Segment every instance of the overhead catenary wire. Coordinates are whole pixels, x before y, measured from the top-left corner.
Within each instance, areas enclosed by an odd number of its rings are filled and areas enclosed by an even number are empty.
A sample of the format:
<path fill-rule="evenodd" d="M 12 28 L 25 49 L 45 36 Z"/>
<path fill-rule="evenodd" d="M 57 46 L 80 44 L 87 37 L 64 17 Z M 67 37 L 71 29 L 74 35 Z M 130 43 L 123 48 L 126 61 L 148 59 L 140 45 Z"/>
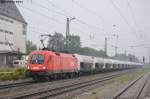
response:
<path fill-rule="evenodd" d="M 31 3 L 33 4 L 47 10 L 47 11 L 51 11 L 62 16 L 68 17 L 65 15 L 67 14 L 65 14 L 61 12 L 59 12 L 55 10 L 53 10 L 47 7 L 40 4 L 36 2 L 33 2 L 35 3 Z"/>
<path fill-rule="evenodd" d="M 69 13 L 70 17 L 72 15 L 67 11 L 63 9 L 59 6 L 58 6 L 51 1 L 49 0 L 45 0 L 54 7 L 59 9 L 66 14 L 67 17 Z"/>
<path fill-rule="evenodd" d="M 135 32 L 131 26 L 128 21 L 125 17 L 121 12 L 119 8 L 113 3 L 115 2 L 112 2 L 112 0 L 111 1 L 111 2 L 120 15 L 123 19 L 124 21 L 132 32 L 132 33 L 136 33 Z M 89 12 L 93 15 L 97 16 L 97 17 L 101 18 L 101 20 L 104 18 L 98 15 L 97 14 L 97 13 L 87 8 L 83 5 L 79 4 L 78 2 L 74 1 L 75 4 L 79 7 L 87 11 L 88 12 Z M 135 17 L 136 16 L 132 15 L 134 19 L 135 22 L 136 22 L 135 18 Z M 105 21 L 111 23 L 109 21 L 105 20 Z M 133 14 L 132 12 L 134 11 L 130 12 Z M 136 24 L 138 23 L 135 23 L 135 25 Z M 82 23 L 83 23 L 83 22 L 82 21 Z"/>
<path fill-rule="evenodd" d="M 95 30 L 101 30 L 101 28 L 96 25 L 89 24 L 88 22 L 81 20 L 80 18 L 76 18 L 79 19 L 79 20 L 77 20 L 80 23 Z M 60 14 L 60 13 L 56 13 L 57 14 L 62 16 L 65 16 L 66 15 Z M 32 13 L 36 13 L 33 10 Z M 49 19 L 49 17 L 46 17 L 47 19 Z M 43 9 L 46 9 L 46 8 L 43 8 Z M 63 10 L 62 10 L 62 13 L 63 13 Z M 37 6 L 39 6 L 38 4 Z M 58 10 L 57 12 L 59 12 Z M 56 23 L 58 23 L 57 21 Z M 47 1 L 50 1 L 50 0 Z M 63 23 L 64 26 L 64 23 Z M 54 6 L 54 5 L 53 5 Z M 56 7 L 56 6 L 55 7 Z M 61 8 L 60 8 L 61 9 Z M 48 10 L 48 9 L 47 9 Z M 37 11 L 38 12 L 38 11 Z M 65 11 L 64 11 L 65 12 Z M 54 12 L 55 13 L 55 12 Z M 79 20 L 80 20 L 80 21 Z"/>
<path fill-rule="evenodd" d="M 76 18 L 78 22 L 87 26 L 92 29 L 96 29 L 101 30 L 101 29 L 93 25 L 89 24 L 78 18 L 79 19 Z M 39 15 L 43 16 L 47 18 L 50 18 L 51 20 L 61 24 L 65 24 L 63 23 L 61 23 L 57 20 L 42 13 L 36 11 L 36 14 L 41 14 Z M 20 7 L 24 8 L 29 11 L 34 12 L 34 10 L 24 6 L 20 5 L 19 4 Z M 36 6 L 39 6 L 43 8 L 48 10 L 49 9 L 42 6 L 40 6 L 40 5 L 36 3 Z M 60 15 L 62 16 L 66 16 L 65 17 L 67 16 L 64 14 L 62 14 L 58 12 L 59 13 L 55 13 Z M 35 4 L 35 3 L 34 2 L 34 4 Z M 83 32 L 82 31 L 82 33 L 83 33 Z"/>
<path fill-rule="evenodd" d="M 35 10 L 29 8 L 22 5 L 19 5 L 19 7 L 21 7 L 33 13 L 35 13 L 49 19 L 51 19 L 51 20 L 56 22 L 60 24 L 64 24 L 63 23 L 49 16 Z"/>
<path fill-rule="evenodd" d="M 139 28 L 139 25 L 137 23 L 133 10 L 131 6 L 131 5 L 128 0 L 126 0 L 127 2 L 128 8 L 130 9 L 131 15 L 132 18 L 136 28 L 137 26 Z M 139 30 L 140 30 L 141 29 L 139 29 Z"/>
<path fill-rule="evenodd" d="M 97 29 L 98 30 L 102 30 L 102 29 L 98 27 L 91 24 L 88 24 L 88 23 L 81 20 L 77 18 L 75 19 L 80 23 L 85 25 L 91 28 Z"/>
<path fill-rule="evenodd" d="M 73 2 L 77 5 L 75 6 L 77 6 L 83 9 L 88 13 L 92 13 L 90 14 L 97 17 L 104 22 L 106 22 L 108 25 L 113 26 L 115 26 L 113 25 L 117 23 L 112 23 L 110 20 L 106 19 L 100 15 L 95 11 L 92 10 L 88 8 L 83 5 L 82 5 L 76 1 Z M 117 24 L 117 26 L 119 30 L 119 26 Z M 109 35 L 109 33 L 107 32 L 105 33 Z M 106 30 L 102 29 L 103 32 Z M 83 22 L 82 21 L 82 23 L 83 23 Z M 86 25 L 86 24 L 85 23 L 85 25 Z M 103 28 L 103 27 L 102 26 L 102 28 Z M 97 29 L 97 28 L 96 27 L 96 29 Z"/>
<path fill-rule="evenodd" d="M 109 0 L 111 4 L 112 4 L 114 8 L 119 14 L 123 20 L 127 25 L 132 32 L 134 33 L 134 31 L 132 27 L 131 26 L 128 21 L 122 13 L 121 11 L 115 4 L 112 0 Z"/>
<path fill-rule="evenodd" d="M 136 19 L 132 8 L 131 5 L 128 0 L 126 0 L 127 2 L 127 4 L 130 10 L 131 14 L 131 16 L 135 25 L 135 27 L 139 30 L 137 32 L 142 29 L 139 28 L 139 26 L 137 23 L 137 20 Z M 140 34 L 139 32 L 138 34 Z"/>
<path fill-rule="evenodd" d="M 76 17 L 75 17 L 78 22 L 87 26 L 91 28 L 98 29 L 99 30 L 103 30 L 98 27 L 90 24 L 87 24 L 89 23 L 82 21 L 84 20 L 79 19 Z M 65 13 L 68 11 L 64 10 L 63 10 L 59 7 L 55 5 L 52 1 L 48 0 L 45 1 L 47 1 L 53 6 L 58 8 L 60 9 Z M 70 12 L 69 14 L 71 15 Z"/>
<path fill-rule="evenodd" d="M 112 22 L 107 19 L 103 19 L 105 18 L 97 14 L 98 13 L 94 11 L 89 9 L 86 7 L 80 4 L 76 1 L 74 1 L 75 5 L 83 9 L 89 13 L 91 13 L 93 15 L 97 17 L 101 20 L 108 23 L 113 25 Z"/>
<path fill-rule="evenodd" d="M 44 15 L 43 13 L 35 12 L 35 10 L 31 9 L 30 8 L 19 5 L 21 7 L 33 13 L 33 12 L 37 14 L 40 14 L 41 16 L 46 18 L 49 19 L 49 16 Z M 58 22 L 60 21 L 55 20 L 55 22 L 60 24 L 63 25 L 65 24 Z M 76 30 L 78 28 L 71 27 Z M 50 17 L 53 22 L 54 20 Z M 85 33 L 83 31 L 80 32 Z M 48 24 L 49 24 L 49 23 L 48 22 Z M 49 32 L 48 31 L 48 33 L 49 33 Z"/>
<path fill-rule="evenodd" d="M 84 25 L 85 25 L 90 28 L 100 30 L 98 31 L 103 30 L 98 27 L 90 24 L 89 24 L 86 22 L 82 20 L 77 18 L 78 17 L 74 17 L 77 19 L 75 20 Z M 63 9 L 63 10 L 59 7 L 55 5 L 52 1 L 48 0 L 47 0 L 51 5 L 60 9 L 65 12 L 64 13 L 68 12 L 67 11 Z M 72 2 L 72 7 L 73 5 L 73 0 Z M 69 14 L 71 15 L 70 12 Z M 84 33 L 83 31 L 82 33 Z"/>
<path fill-rule="evenodd" d="M 25 7 L 21 5 L 18 5 L 21 7 L 33 13 L 33 12 L 37 14 L 40 14 L 41 16 L 46 18 L 49 19 L 49 16 L 44 15 L 43 13 L 35 12 L 36 11 L 27 7 Z M 55 22 L 60 24 L 63 25 L 65 24 L 58 22 L 60 21 L 54 20 L 52 20 L 54 19 L 50 17 L 52 21 L 56 21 Z M 76 30 L 78 29 L 73 27 L 71 27 Z M 83 31 L 80 32 L 85 33 Z"/>
<path fill-rule="evenodd" d="M 84 20 L 79 19 L 76 17 L 75 17 L 78 22 L 87 26 L 90 28 L 101 30 L 103 30 L 98 27 L 90 24 L 87 24 L 89 23 L 82 21 Z M 55 5 L 49 0 L 47 0 L 49 3 L 58 8 L 61 8 Z M 65 12 L 67 11 L 63 10 L 61 10 Z M 65 16 L 66 16 L 66 15 L 65 14 Z"/>

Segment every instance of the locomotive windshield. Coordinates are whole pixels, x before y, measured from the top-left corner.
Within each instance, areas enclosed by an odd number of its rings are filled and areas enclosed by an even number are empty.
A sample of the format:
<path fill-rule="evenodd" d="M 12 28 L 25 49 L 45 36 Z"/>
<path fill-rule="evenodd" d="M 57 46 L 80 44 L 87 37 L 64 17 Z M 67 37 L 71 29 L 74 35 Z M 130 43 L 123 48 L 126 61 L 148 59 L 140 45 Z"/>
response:
<path fill-rule="evenodd" d="M 31 61 L 31 64 L 43 64 L 44 62 L 44 55 L 40 54 L 36 54 L 32 55 L 31 59 L 30 63 Z"/>

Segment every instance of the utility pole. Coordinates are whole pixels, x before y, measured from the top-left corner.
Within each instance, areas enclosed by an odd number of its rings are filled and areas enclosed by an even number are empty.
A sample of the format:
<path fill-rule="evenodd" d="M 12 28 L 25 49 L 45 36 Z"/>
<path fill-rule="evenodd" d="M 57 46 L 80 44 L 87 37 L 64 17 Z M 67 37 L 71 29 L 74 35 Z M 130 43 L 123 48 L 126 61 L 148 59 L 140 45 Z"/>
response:
<path fill-rule="evenodd" d="M 68 44 L 70 32 L 69 22 L 69 18 L 67 18 L 66 27 L 66 49 L 68 49 Z"/>
<path fill-rule="evenodd" d="M 118 48 L 117 46 L 113 46 L 113 45 L 111 46 L 115 48 L 115 56 L 117 56 L 117 52 Z"/>
<path fill-rule="evenodd" d="M 117 56 L 117 51 L 118 47 L 116 45 L 115 47 L 115 56 Z"/>
<path fill-rule="evenodd" d="M 67 18 L 66 27 L 66 41 L 67 41 L 69 34 L 70 36 L 70 31 L 69 22 L 69 18 Z"/>
<path fill-rule="evenodd" d="M 68 45 L 70 33 L 70 22 L 76 18 L 74 17 L 72 18 L 67 18 L 66 23 L 66 49 L 68 49 Z"/>
<path fill-rule="evenodd" d="M 104 49 L 105 53 L 105 57 L 107 57 L 107 37 L 105 37 L 105 48 Z"/>
<path fill-rule="evenodd" d="M 143 55 L 143 63 L 145 63 L 145 57 Z"/>
<path fill-rule="evenodd" d="M 115 48 L 115 56 L 117 56 L 117 48 L 119 47 L 115 46 L 111 46 Z"/>

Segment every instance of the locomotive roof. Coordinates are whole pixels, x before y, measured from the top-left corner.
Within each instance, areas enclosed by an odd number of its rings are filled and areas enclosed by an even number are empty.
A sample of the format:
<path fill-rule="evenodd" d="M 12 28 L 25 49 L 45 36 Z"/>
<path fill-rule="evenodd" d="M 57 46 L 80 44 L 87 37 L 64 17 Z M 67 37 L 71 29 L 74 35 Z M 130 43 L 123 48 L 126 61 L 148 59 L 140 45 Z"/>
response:
<path fill-rule="evenodd" d="M 69 53 L 65 54 L 67 53 L 62 53 L 50 51 L 41 50 L 39 51 L 34 51 L 29 54 L 48 54 L 54 56 L 69 57 L 76 57 L 72 54 L 67 54 Z"/>

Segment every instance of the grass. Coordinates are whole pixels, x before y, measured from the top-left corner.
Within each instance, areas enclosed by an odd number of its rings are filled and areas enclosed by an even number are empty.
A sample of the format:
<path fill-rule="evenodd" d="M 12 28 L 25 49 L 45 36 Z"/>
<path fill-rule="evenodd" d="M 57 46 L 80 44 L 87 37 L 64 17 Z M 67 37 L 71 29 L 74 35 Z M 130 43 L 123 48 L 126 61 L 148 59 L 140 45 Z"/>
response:
<path fill-rule="evenodd" d="M 63 98 L 66 99 L 74 99 L 75 97 L 76 96 L 71 96 L 67 95 Z"/>
<path fill-rule="evenodd" d="M 0 80 L 14 80 L 23 79 L 27 79 L 25 75 L 26 69 L 25 67 L 19 67 L 19 66 L 15 68 L 0 68 Z M 144 69 L 137 69 L 136 72 L 132 73 L 133 74 L 128 74 L 115 78 L 115 80 L 120 82 L 121 83 L 125 82 L 126 81 L 132 80 L 136 78 L 140 75 L 142 75 L 150 71 L 150 69 L 146 69 L 142 68 Z M 94 92 L 93 94 L 95 94 Z"/>
<path fill-rule="evenodd" d="M 113 78 L 113 82 L 111 83 L 109 83 L 106 85 L 98 87 L 89 91 L 89 93 L 92 93 L 89 95 L 83 95 L 75 96 L 77 97 L 73 99 L 83 99 L 81 98 L 86 99 L 106 99 L 104 98 L 108 99 L 107 98 L 109 99 L 110 96 L 119 90 L 125 85 L 129 83 L 127 82 L 129 82 L 135 79 L 141 75 L 143 75 L 149 72 L 150 72 L 150 69 L 141 68 L 139 69 L 133 70 L 133 72 L 131 73 L 127 73 L 118 77 Z"/>
<path fill-rule="evenodd" d="M 96 92 L 92 92 L 92 94 L 96 94 Z"/>
<path fill-rule="evenodd" d="M 0 73 L 3 72 L 12 72 L 13 69 L 14 71 L 14 68 L 0 68 Z"/>
<path fill-rule="evenodd" d="M 24 67 L 18 67 L 14 68 L 0 68 L 0 80 L 15 80 L 22 79 L 26 79 L 25 72 L 26 72 L 26 68 Z"/>
<path fill-rule="evenodd" d="M 141 69 L 137 69 L 134 73 L 130 74 L 131 73 L 127 74 L 126 74 L 122 76 L 115 78 L 115 80 L 120 82 L 121 83 L 126 82 L 124 81 L 129 81 L 135 79 L 141 75 L 143 75 L 150 71 L 149 69 L 145 69 L 143 68 Z"/>

